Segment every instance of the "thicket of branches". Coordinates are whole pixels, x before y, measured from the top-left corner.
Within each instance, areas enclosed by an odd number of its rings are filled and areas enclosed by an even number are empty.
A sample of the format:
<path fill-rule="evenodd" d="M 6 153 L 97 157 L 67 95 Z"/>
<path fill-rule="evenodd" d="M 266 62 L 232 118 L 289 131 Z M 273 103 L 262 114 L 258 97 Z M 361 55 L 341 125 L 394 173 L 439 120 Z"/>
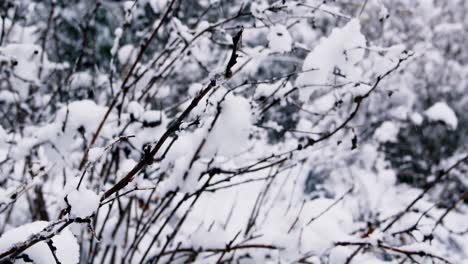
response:
<path fill-rule="evenodd" d="M 467 49 L 468 1 L 400 0 L 327 1 L 305 0 L 274 1 L 208 0 L 64 1 L 4 0 L 0 4 L 0 260 L 7 263 L 399 263 L 464 263 L 468 257 L 467 188 L 468 54 Z"/>

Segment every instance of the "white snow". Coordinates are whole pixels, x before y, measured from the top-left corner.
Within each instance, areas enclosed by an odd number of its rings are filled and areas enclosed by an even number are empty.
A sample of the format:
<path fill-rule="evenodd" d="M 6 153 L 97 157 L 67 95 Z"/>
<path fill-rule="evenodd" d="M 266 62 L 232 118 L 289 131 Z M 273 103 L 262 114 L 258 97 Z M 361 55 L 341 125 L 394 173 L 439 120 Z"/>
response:
<path fill-rule="evenodd" d="M 18 78 L 13 78 L 13 85 L 18 95 L 22 98 L 27 97 L 29 90 L 30 85 L 26 82 L 38 83 L 38 79 L 39 67 L 42 50 L 39 45 L 29 44 L 21 44 L 13 43 L 0 47 L 0 54 L 8 58 L 12 61 L 16 61 L 16 65 L 12 69 L 14 74 L 18 76 Z"/>
<path fill-rule="evenodd" d="M 189 96 L 194 97 L 203 89 L 203 85 L 200 83 L 194 83 L 190 85 L 188 91 Z"/>
<path fill-rule="evenodd" d="M 77 72 L 72 75 L 70 79 L 70 87 L 71 89 L 86 88 L 92 87 L 92 77 L 89 72 Z"/>
<path fill-rule="evenodd" d="M 87 181 L 86 177 L 84 177 L 78 190 L 76 189 L 80 180 L 80 177 L 74 177 L 70 179 L 67 179 L 67 183 L 63 188 L 61 196 L 63 197 L 60 207 L 65 208 L 69 205 L 71 207 L 70 212 L 71 217 L 85 218 L 92 215 L 98 208 L 100 203 L 100 196 L 90 189 L 86 188 Z M 68 203 L 69 204 L 65 203 L 65 196 Z"/>
<path fill-rule="evenodd" d="M 377 128 L 374 134 L 374 138 L 378 141 L 382 143 L 389 142 L 397 142 L 397 136 L 399 132 L 399 127 L 393 122 L 389 121 L 385 121 Z"/>
<path fill-rule="evenodd" d="M 329 78 L 337 77 L 332 73 L 338 70 L 341 75 L 345 76 L 345 78 L 353 80 L 356 73 L 356 69 L 355 64 L 364 58 L 364 51 L 363 49 L 366 45 L 366 40 L 360 31 L 361 27 L 358 19 L 352 19 L 344 27 L 334 29 L 329 36 L 321 39 L 318 45 L 314 48 L 312 52 L 307 55 L 302 68 L 305 72 L 299 75 L 295 85 L 304 86 L 312 84 L 324 85 L 328 83 Z M 311 93 L 310 89 L 305 88 L 300 89 L 302 101 L 308 101 L 309 97 Z M 314 71 L 308 71 L 312 69 L 318 69 Z"/>
<path fill-rule="evenodd" d="M 90 162 L 94 162 L 98 160 L 104 153 L 105 152 L 105 148 L 101 147 L 94 147 L 90 149 L 89 148 L 88 157 L 88 161 Z"/>
<path fill-rule="evenodd" d="M 117 53 L 117 56 L 119 61 L 122 65 L 131 64 L 136 60 L 137 52 L 137 50 L 133 45 L 129 44 L 128 44 L 121 46 Z"/>
<path fill-rule="evenodd" d="M 123 32 L 122 28 L 118 27 L 120 28 L 116 28 L 114 32 L 115 37 L 114 42 L 112 48 L 110 52 L 113 57 L 117 52 L 119 47 L 119 43 Z"/>
<path fill-rule="evenodd" d="M 16 94 L 6 90 L 2 90 L 1 92 L 0 90 L 0 102 L 5 103 L 12 103 L 18 100 L 18 96 Z"/>
<path fill-rule="evenodd" d="M 166 0 L 149 0 L 148 2 L 155 13 L 162 13 L 164 10 L 165 6 L 166 6 L 168 1 Z"/>
<path fill-rule="evenodd" d="M 167 97 L 170 93 L 170 87 L 166 85 L 162 85 L 164 86 L 159 87 L 157 92 L 155 96 L 157 98 L 163 98 Z"/>
<path fill-rule="evenodd" d="M 328 93 L 315 99 L 311 101 L 310 105 L 307 106 L 307 110 L 312 112 L 314 113 L 318 113 L 323 114 L 330 110 L 334 107 L 336 100 L 336 95 L 335 97 L 332 93 Z"/>
<path fill-rule="evenodd" d="M 133 18 L 133 13 L 136 8 L 136 2 L 132 1 L 127 1 L 123 2 L 123 8 L 125 12 L 125 19 L 126 23 L 130 23 Z"/>
<path fill-rule="evenodd" d="M 463 31 L 463 24 L 459 23 L 445 23 L 437 25 L 436 25 L 434 29 L 435 32 L 439 33 L 439 32 L 444 34 L 451 33 L 458 31 Z"/>
<path fill-rule="evenodd" d="M 106 111 L 106 107 L 99 106 L 94 102 L 90 100 L 82 100 L 80 101 L 75 101 L 71 102 L 68 106 L 68 118 L 67 115 L 67 106 L 63 107 L 58 111 L 56 120 L 59 122 L 63 122 L 67 120 L 67 128 L 77 129 L 81 126 L 84 127 L 87 132 L 93 132 L 97 127 L 100 121 L 103 117 Z"/>
<path fill-rule="evenodd" d="M 282 96 L 293 88 L 290 82 L 287 82 L 284 86 L 282 82 L 277 82 L 275 83 L 264 83 L 258 84 L 258 85 L 255 90 L 254 98 L 259 99 L 257 98 L 264 97 L 269 97 L 273 95 L 277 98 Z"/>
<path fill-rule="evenodd" d="M 458 119 L 454 111 L 444 102 L 437 102 L 424 112 L 424 113 L 428 118 L 429 120 L 434 121 L 439 121 L 443 122 L 447 125 L 452 129 L 455 130 L 457 127 L 458 123 Z"/>
<path fill-rule="evenodd" d="M 140 118 L 144 112 L 144 108 L 141 104 L 136 101 L 132 101 L 128 103 L 127 107 L 127 111 L 128 113 L 133 115 L 136 119 Z"/>
<path fill-rule="evenodd" d="M 425 253 L 438 255 L 439 250 L 438 250 L 429 244 L 427 243 L 412 243 L 414 244 L 410 244 L 398 247 L 398 249 L 406 251 L 415 252 L 423 252 Z"/>
<path fill-rule="evenodd" d="M 144 112 L 141 118 L 142 120 L 148 123 L 152 123 L 161 121 L 162 117 L 162 112 L 160 111 L 154 110 L 150 110 L 145 112 Z"/>
<path fill-rule="evenodd" d="M 275 52 L 287 52 L 291 51 L 292 47 L 292 39 L 287 28 L 283 25 L 278 24 L 278 25 L 273 26 L 271 27 L 267 36 L 268 41 L 268 45 L 271 50 Z"/>
<path fill-rule="evenodd" d="M 173 22 L 175 28 L 180 35 L 181 36 L 187 41 L 188 41 L 192 40 L 193 36 L 189 29 L 183 22 L 176 18 L 175 17 L 172 21 L 172 24 Z"/>
<path fill-rule="evenodd" d="M 254 97 L 258 99 L 258 98 L 263 97 L 268 97 L 272 95 L 276 89 L 277 87 L 273 86 L 275 85 L 264 83 L 262 83 L 257 86 L 255 90 L 255 94 Z"/>
<path fill-rule="evenodd" d="M 68 202 L 71 207 L 70 213 L 72 217 L 76 217 L 83 218 L 90 216 L 98 209 L 100 202 L 100 196 L 94 192 L 81 186 L 79 190 L 74 189 L 68 193 L 67 198 Z"/>
<path fill-rule="evenodd" d="M 411 114 L 410 116 L 410 120 L 416 125 L 421 125 L 423 123 L 423 119 L 424 120 L 422 115 L 416 112 L 416 113 Z"/>
<path fill-rule="evenodd" d="M 248 100 L 241 96 L 235 96 L 230 94 L 226 98 L 222 105 L 221 113 L 218 120 L 209 136 L 206 148 L 204 152 L 207 153 L 217 153 L 220 155 L 233 155 L 246 148 L 246 145 L 248 141 L 249 131 L 251 124 L 252 116 Z"/>
<path fill-rule="evenodd" d="M 4 205 L 10 203 L 12 201 L 11 196 L 15 191 L 13 188 L 10 188 L 6 189 L 0 188 L 0 209 L 3 208 Z"/>
<path fill-rule="evenodd" d="M 397 44 L 399 45 L 395 45 L 388 47 L 371 47 L 369 48 L 375 52 L 384 53 L 381 55 L 375 54 L 375 61 L 373 67 L 376 72 L 382 74 L 388 71 L 395 66 L 398 62 L 404 56 L 404 51 L 407 50 L 406 46 L 401 44 Z M 390 100 L 394 100 L 398 98 L 401 100 L 409 100 L 413 98 L 405 98 L 405 96 L 408 96 L 408 91 L 403 89 L 403 90 L 396 93 L 392 96 L 396 98 Z"/>

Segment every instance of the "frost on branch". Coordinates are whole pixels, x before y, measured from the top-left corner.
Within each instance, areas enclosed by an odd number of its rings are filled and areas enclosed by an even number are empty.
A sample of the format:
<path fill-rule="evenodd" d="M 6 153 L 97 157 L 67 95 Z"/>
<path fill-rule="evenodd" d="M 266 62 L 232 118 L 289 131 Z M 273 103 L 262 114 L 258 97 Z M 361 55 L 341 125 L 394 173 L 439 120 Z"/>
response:
<path fill-rule="evenodd" d="M 79 263 L 79 252 L 80 248 L 76 238 L 68 228 L 65 228 L 47 241 L 42 241 L 37 243 L 20 253 L 16 258 L 19 259 L 15 263 L 21 260 L 25 263 L 31 262 L 41 264 L 56 263 L 56 260 L 63 264 L 74 264 Z M 28 240 L 34 236 L 46 236 L 48 231 L 45 230 L 52 223 L 44 221 L 37 221 L 9 230 L 0 236 L 0 252 L 4 252 L 14 247 L 20 243 Z"/>

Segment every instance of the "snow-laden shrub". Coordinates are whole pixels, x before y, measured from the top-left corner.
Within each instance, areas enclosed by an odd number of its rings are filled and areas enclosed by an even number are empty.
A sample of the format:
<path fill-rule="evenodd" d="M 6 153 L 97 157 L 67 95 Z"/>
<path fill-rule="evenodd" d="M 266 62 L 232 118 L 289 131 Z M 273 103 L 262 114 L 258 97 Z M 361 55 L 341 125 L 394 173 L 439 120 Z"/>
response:
<path fill-rule="evenodd" d="M 466 111 L 467 67 L 461 27 L 466 26 L 466 1 L 361 1 L 246 1 L 178 0 L 106 1 L 2 1 L 0 12 L 0 263 L 289 263 L 463 263 L 468 253 L 466 210 Z"/>

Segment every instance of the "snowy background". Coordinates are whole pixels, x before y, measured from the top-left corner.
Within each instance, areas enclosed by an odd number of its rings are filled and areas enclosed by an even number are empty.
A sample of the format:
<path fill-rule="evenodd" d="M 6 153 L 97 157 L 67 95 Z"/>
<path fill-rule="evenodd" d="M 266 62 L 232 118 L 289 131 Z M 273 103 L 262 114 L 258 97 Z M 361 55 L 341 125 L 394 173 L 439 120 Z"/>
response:
<path fill-rule="evenodd" d="M 5 0 L 0 3 L 0 263 L 315 263 L 468 263 L 468 0 L 332 0 L 145 0 L 127 1 L 105 0 Z"/>

